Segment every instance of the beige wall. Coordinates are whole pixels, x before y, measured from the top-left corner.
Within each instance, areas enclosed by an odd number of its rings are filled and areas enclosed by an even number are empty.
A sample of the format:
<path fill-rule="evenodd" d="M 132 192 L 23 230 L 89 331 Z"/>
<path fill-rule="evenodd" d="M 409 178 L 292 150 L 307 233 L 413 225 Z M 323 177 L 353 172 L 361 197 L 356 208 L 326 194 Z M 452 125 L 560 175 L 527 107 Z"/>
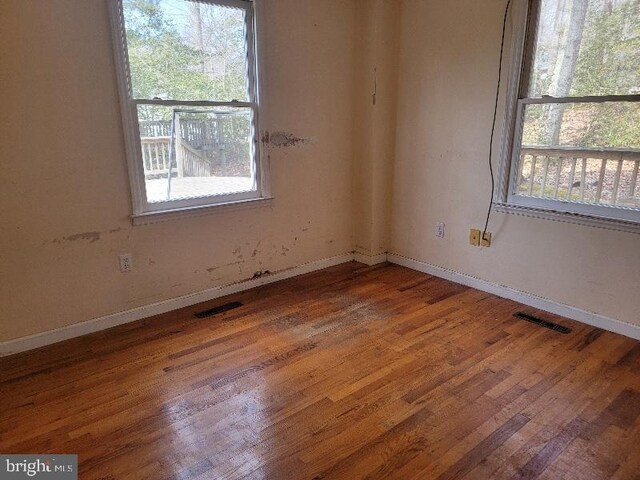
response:
<path fill-rule="evenodd" d="M 262 129 L 286 132 L 310 140 L 295 147 L 269 148 L 273 205 L 133 227 L 128 219 L 131 209 L 106 0 L 3 0 L 0 4 L 0 96 L 3 112 L 0 122 L 0 203 L 2 207 L 0 235 L 0 341 L 37 333 L 251 277 L 256 270 L 278 270 L 353 251 L 374 255 L 388 251 L 640 325 L 640 236 L 548 221 L 494 214 L 490 227 L 495 239 L 491 249 L 480 249 L 467 245 L 468 228 L 482 226 L 489 189 L 486 159 L 495 81 L 503 2 L 467 0 L 263 0 L 259 1 L 263 83 Z M 117 256 L 128 251 L 134 254 L 134 273 L 120 274 Z M 437 221 L 446 222 L 446 238 L 436 239 L 433 230 Z"/>
<path fill-rule="evenodd" d="M 274 205 L 132 228 L 130 221 L 130 200 L 106 0 L 1 0 L 0 5 L 0 87 L 2 111 L 0 129 L 0 204 L 2 208 L 0 238 L 0 342 L 251 277 L 255 271 L 266 269 L 274 271 L 352 251 L 352 216 L 351 171 L 353 119 L 350 105 L 353 89 L 356 6 L 352 0 L 262 0 L 261 18 L 264 84 L 263 95 L 268 101 L 262 128 L 289 133 L 312 140 L 298 147 L 269 149 Z M 120 274 L 117 254 L 133 252 L 134 273 Z"/>
<path fill-rule="evenodd" d="M 474 276 L 627 322 L 640 324 L 640 235 L 494 213 L 489 229 L 494 234 L 494 245 L 488 249 L 473 248 L 467 241 L 469 227 L 483 227 L 490 185 L 487 164 L 488 139 L 493 105 L 504 2 L 468 0 L 404 0 L 402 4 L 396 161 L 394 175 L 391 252 Z M 435 224 L 439 221 L 446 222 L 447 231 L 445 239 L 435 238 Z"/>
<path fill-rule="evenodd" d="M 396 107 L 397 103 L 397 59 L 399 35 L 400 2 L 396 0 L 357 0 L 360 19 L 355 62 L 356 70 L 356 87 L 354 97 L 354 110 L 355 114 L 353 172 L 354 212 L 354 247 L 356 252 L 371 256 L 382 254 L 388 250 L 391 215 L 391 194 L 395 148 Z"/>

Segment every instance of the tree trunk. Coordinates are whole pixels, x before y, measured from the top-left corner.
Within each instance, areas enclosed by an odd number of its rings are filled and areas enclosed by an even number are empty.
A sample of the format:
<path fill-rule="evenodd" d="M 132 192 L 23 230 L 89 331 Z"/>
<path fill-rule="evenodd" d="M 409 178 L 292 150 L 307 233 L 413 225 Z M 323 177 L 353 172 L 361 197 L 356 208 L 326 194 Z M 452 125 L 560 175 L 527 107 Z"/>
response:
<path fill-rule="evenodd" d="M 552 47 L 550 49 L 549 54 L 548 65 L 553 69 L 551 72 L 552 76 L 555 69 L 564 37 L 560 32 L 562 32 L 562 26 L 566 16 L 565 14 L 566 4 L 566 0 L 558 0 L 554 17 L 553 30 L 551 31 L 559 33 L 554 36 Z"/>
<path fill-rule="evenodd" d="M 567 5 L 571 10 L 568 16 L 568 23 L 562 44 L 564 48 L 558 53 L 554 70 L 552 83 L 550 87 L 550 95 L 557 97 L 565 97 L 569 95 L 580 50 L 588 6 L 588 2 L 584 0 L 576 0 Z M 549 105 L 546 125 L 547 129 L 545 139 L 552 145 L 558 145 L 565 104 L 559 105 Z"/>
<path fill-rule="evenodd" d="M 200 52 L 202 52 L 203 46 L 203 31 L 202 18 L 200 6 L 199 2 L 194 2 L 190 4 L 191 10 L 191 19 L 193 27 L 193 39 L 194 47 Z M 201 63 L 201 71 L 204 72 L 205 70 L 205 65 L 203 60 Z"/>
<path fill-rule="evenodd" d="M 191 19 L 194 30 L 193 35 L 194 48 L 201 50 L 203 46 L 203 39 L 202 18 L 201 14 L 200 5 L 197 1 L 190 4 L 191 10 Z"/>

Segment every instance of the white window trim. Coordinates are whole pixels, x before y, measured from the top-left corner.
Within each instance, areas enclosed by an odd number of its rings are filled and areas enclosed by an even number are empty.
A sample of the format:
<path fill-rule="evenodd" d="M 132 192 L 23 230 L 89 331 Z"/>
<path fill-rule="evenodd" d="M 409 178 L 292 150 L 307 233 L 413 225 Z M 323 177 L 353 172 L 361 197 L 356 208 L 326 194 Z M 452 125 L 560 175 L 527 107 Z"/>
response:
<path fill-rule="evenodd" d="M 538 17 L 541 0 L 514 0 L 512 6 L 512 22 L 510 36 L 509 68 L 507 70 L 507 85 L 502 136 L 498 187 L 493 202 L 493 210 L 499 212 L 537 218 L 635 233 L 640 233 L 640 211 L 631 209 L 569 202 L 558 200 L 518 196 L 513 193 L 516 183 L 523 123 L 523 113 L 525 104 L 564 102 L 599 102 L 615 100 L 638 100 L 638 95 L 562 98 L 545 97 L 538 99 L 521 99 L 521 93 L 528 90 Z"/>
<path fill-rule="evenodd" d="M 132 201 L 132 212 L 131 217 L 134 225 L 152 223 L 169 219 L 199 215 L 215 211 L 225 211 L 243 208 L 243 204 L 250 207 L 270 204 L 271 196 L 267 162 L 263 160 L 267 157 L 261 150 L 259 112 L 263 109 L 259 98 L 260 72 L 258 65 L 256 17 L 253 0 L 199 0 L 200 2 L 243 9 L 245 13 L 247 43 L 249 101 L 210 101 L 140 100 L 133 97 L 128 58 L 122 0 L 114 0 L 109 2 L 112 36 L 124 134 L 125 146 Z M 151 104 L 173 106 L 212 107 L 219 106 L 251 108 L 253 113 L 253 149 L 256 189 L 255 191 L 151 203 L 147 201 L 137 110 L 137 104 Z"/>

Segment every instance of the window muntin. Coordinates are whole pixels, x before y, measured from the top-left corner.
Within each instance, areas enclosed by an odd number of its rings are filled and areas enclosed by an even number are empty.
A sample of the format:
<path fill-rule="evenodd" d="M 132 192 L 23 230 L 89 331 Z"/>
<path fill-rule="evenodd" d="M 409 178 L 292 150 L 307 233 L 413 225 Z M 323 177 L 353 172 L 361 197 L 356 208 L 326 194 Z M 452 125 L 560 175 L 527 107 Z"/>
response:
<path fill-rule="evenodd" d="M 534 3 L 539 18 L 529 24 L 536 30 L 528 36 L 530 44 L 525 50 L 531 57 L 524 60 L 530 71 L 525 71 L 517 103 L 509 186 L 506 200 L 508 204 L 640 222 L 640 182 L 637 177 L 640 161 L 640 89 L 640 17 L 629 18 L 629 14 L 640 10 L 640 0 L 583 0 L 570 2 L 561 0 L 542 0 Z"/>
<path fill-rule="evenodd" d="M 117 0 L 114 14 L 117 28 L 116 49 L 120 54 L 125 81 L 121 81 L 125 126 L 136 133 L 127 136 L 134 209 L 134 215 L 254 199 L 262 196 L 262 175 L 257 147 L 257 88 L 253 15 L 253 3 L 248 0 Z"/>

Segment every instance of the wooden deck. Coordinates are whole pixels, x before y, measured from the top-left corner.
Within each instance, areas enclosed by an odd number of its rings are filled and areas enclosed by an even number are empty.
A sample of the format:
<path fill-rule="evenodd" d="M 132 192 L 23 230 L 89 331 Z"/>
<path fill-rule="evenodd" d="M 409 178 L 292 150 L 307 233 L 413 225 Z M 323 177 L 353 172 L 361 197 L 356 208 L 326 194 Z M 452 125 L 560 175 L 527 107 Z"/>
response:
<path fill-rule="evenodd" d="M 253 179 L 246 177 L 219 177 L 211 176 L 209 177 L 184 177 L 172 178 L 171 185 L 171 196 L 172 200 L 179 199 L 210 196 L 251 191 L 253 188 Z M 158 202 L 166 200 L 168 179 L 148 179 L 145 181 L 147 197 L 148 202 Z"/>
<path fill-rule="evenodd" d="M 507 300 L 397 266 L 365 267 L 354 262 L 5 359 L 0 370 L 0 450 L 4 453 L 78 453 L 81 479 L 357 479 L 361 478 L 470 479 L 536 478 L 555 479 L 638 479 L 640 474 L 640 342 L 539 312 Z M 574 328 L 572 334 L 565 335 L 513 318 L 520 309 Z M 244 306 L 207 319 L 194 319 L 193 312 L 233 300 L 242 301 Z"/>

